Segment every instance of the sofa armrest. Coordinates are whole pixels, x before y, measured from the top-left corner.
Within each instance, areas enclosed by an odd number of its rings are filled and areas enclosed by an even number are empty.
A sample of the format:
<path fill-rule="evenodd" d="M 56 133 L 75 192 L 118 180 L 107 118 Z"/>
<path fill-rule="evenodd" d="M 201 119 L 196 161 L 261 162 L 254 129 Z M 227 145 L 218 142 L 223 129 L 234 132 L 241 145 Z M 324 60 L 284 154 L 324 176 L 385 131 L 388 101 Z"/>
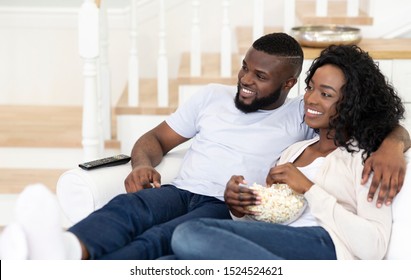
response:
<path fill-rule="evenodd" d="M 56 190 L 57 197 L 61 206 L 62 210 L 69 222 L 75 223 L 84 218 L 92 212 L 102 207 L 110 200 L 114 197 L 119 194 L 125 193 L 124 181 L 126 177 L 131 171 L 131 163 L 123 165 L 103 168 L 87 171 L 79 168 L 75 168 L 67 171 L 61 175 L 57 183 Z M 169 183 L 174 179 L 178 172 L 183 158 L 186 151 L 184 148 L 180 150 L 172 151 L 166 155 L 156 169 L 162 175 L 162 184 Z"/>
<path fill-rule="evenodd" d="M 407 167 L 406 174 L 403 186 L 399 194 L 394 198 L 392 206 L 393 222 L 390 242 L 385 259 L 411 259 L 411 238 L 410 240 L 411 232 L 411 163 L 411 151 L 406 152 Z"/>

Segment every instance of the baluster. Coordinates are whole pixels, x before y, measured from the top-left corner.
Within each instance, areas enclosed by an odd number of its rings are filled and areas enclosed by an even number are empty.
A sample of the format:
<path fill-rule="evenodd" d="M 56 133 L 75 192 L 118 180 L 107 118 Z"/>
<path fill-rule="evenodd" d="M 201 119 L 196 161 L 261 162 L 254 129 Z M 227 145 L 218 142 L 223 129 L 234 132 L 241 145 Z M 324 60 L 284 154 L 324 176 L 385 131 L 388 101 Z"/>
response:
<path fill-rule="evenodd" d="M 347 16 L 351 17 L 355 17 L 359 15 L 359 0 L 347 0 Z"/>
<path fill-rule="evenodd" d="M 261 37 L 264 33 L 264 0 L 254 0 L 254 8 L 253 27 L 253 41 L 254 41 Z"/>
<path fill-rule="evenodd" d="M 107 12 L 107 8 L 106 1 L 102 1 L 100 7 L 100 52 L 99 59 L 100 73 L 99 77 L 100 79 L 99 84 L 101 88 L 99 89 L 100 94 L 99 103 L 100 113 L 99 126 L 102 130 L 101 135 L 102 138 L 101 143 L 102 145 L 101 150 L 104 151 L 104 140 L 108 140 L 111 139 L 111 78 L 109 66 L 108 61 L 108 35 Z"/>
<path fill-rule="evenodd" d="M 99 147 L 100 147 L 99 141 L 97 99 L 97 60 L 99 53 L 99 12 L 95 2 L 92 0 L 84 0 L 79 12 L 79 53 L 83 60 L 84 92 L 83 114 L 82 135 L 82 142 L 85 162 L 100 157 Z"/>
<path fill-rule="evenodd" d="M 368 3 L 368 4 L 366 8 L 366 13 L 369 17 L 373 17 L 375 16 L 375 12 L 376 0 L 369 0 Z"/>
<path fill-rule="evenodd" d="M 328 0 L 316 0 L 316 16 L 323 17 L 327 16 L 328 12 Z"/>
<path fill-rule="evenodd" d="M 160 0 L 159 3 L 159 45 L 158 68 L 158 75 L 157 79 L 158 93 L 158 107 L 164 107 L 168 106 L 168 63 L 166 54 L 165 37 L 166 37 L 165 30 L 165 11 L 164 0 Z"/>
<path fill-rule="evenodd" d="M 284 0 L 284 17 L 283 32 L 288 33 L 289 33 L 291 29 L 295 26 L 295 13 L 296 15 L 295 6 L 295 0 Z"/>
<path fill-rule="evenodd" d="M 138 5 L 137 0 L 131 0 L 130 7 L 130 46 L 128 68 L 128 106 L 139 106 L 139 73 L 138 50 Z"/>
<path fill-rule="evenodd" d="M 99 49 L 99 54 L 96 60 L 96 89 L 97 99 L 96 97 L 97 103 L 97 128 L 98 132 L 97 134 L 99 139 L 98 143 L 99 153 L 101 155 L 104 150 L 104 131 L 102 118 L 104 113 L 103 110 L 103 97 L 102 70 L 103 72 L 102 63 L 102 54 L 103 48 L 102 50 L 103 37 L 102 39 L 103 33 L 103 20 L 102 5 L 100 0 L 95 0 L 96 5 L 99 11 L 99 27 L 98 25 L 99 33 L 98 41 Z"/>
<path fill-rule="evenodd" d="M 229 0 L 223 0 L 222 4 L 223 8 L 223 22 L 221 37 L 221 57 L 220 61 L 221 75 L 223 77 L 231 77 L 231 35 L 229 18 L 228 14 L 230 2 Z"/>
<path fill-rule="evenodd" d="M 200 5 L 199 0 L 193 0 L 192 3 L 193 14 L 191 32 L 191 42 L 190 65 L 190 71 L 191 76 L 195 77 L 199 77 L 201 74 L 201 38 L 200 34 L 199 5 Z"/>

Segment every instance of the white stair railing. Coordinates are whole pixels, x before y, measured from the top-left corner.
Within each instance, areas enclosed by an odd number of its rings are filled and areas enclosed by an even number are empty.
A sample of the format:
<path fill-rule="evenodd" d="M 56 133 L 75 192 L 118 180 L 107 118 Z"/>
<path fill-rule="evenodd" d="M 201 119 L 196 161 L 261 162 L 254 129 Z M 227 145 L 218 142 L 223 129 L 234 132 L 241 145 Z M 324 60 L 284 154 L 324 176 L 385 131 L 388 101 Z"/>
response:
<path fill-rule="evenodd" d="M 324 17 L 327 16 L 328 12 L 328 0 L 316 0 L 316 6 L 315 13 L 316 11 L 316 16 L 320 17 Z"/>
<path fill-rule="evenodd" d="M 84 156 L 84 160 L 87 161 L 100 157 L 100 147 L 101 149 L 98 124 L 97 87 L 97 61 L 99 53 L 99 11 L 94 0 L 84 0 L 79 12 L 79 53 L 83 61 L 84 92 L 82 134 L 82 143 Z"/>
<path fill-rule="evenodd" d="M 295 26 L 295 0 L 285 0 L 283 1 L 284 5 L 284 15 L 283 28 L 283 32 L 284 32 L 288 33 L 291 29 L 291 28 Z"/>
<path fill-rule="evenodd" d="M 139 71 L 138 48 L 138 5 L 137 0 L 131 0 L 130 5 L 130 46 L 128 68 L 128 106 L 139 106 Z"/>
<path fill-rule="evenodd" d="M 228 13 L 230 5 L 230 0 L 222 0 L 223 16 L 222 25 L 221 38 L 221 42 L 220 65 L 221 77 L 231 77 L 231 65 L 232 67 L 231 58 L 232 51 L 231 48 L 231 31 L 229 17 Z"/>
<path fill-rule="evenodd" d="M 159 107 L 164 107 L 168 106 L 169 95 L 168 92 L 168 64 L 166 47 L 165 36 L 166 38 L 165 23 L 165 11 L 164 0 L 159 0 L 159 39 L 158 66 L 157 78 L 158 104 Z"/>
<path fill-rule="evenodd" d="M 360 1 L 358 0 L 346 0 L 346 15 L 350 17 L 354 17 L 359 15 L 360 5 Z M 328 6 L 329 0 L 316 0 L 316 16 L 319 17 L 324 17 L 328 15 Z"/>
<path fill-rule="evenodd" d="M 355 17 L 359 15 L 359 0 L 347 0 L 347 10 L 346 12 L 347 16 L 351 17 Z"/>
<path fill-rule="evenodd" d="M 111 111 L 111 77 L 109 65 L 108 60 L 108 33 L 107 10 L 107 6 L 106 1 L 101 1 L 99 9 L 100 13 L 100 25 L 99 23 L 100 31 L 100 40 L 99 67 L 99 86 L 98 90 L 99 94 L 99 110 L 100 114 L 99 123 L 99 128 L 100 126 L 102 131 L 101 140 L 101 150 L 104 150 L 104 140 L 111 140 L 111 120 L 112 116 Z"/>
<path fill-rule="evenodd" d="M 199 12 L 200 0 L 192 0 L 192 6 L 193 14 L 192 18 L 191 35 L 191 41 L 190 64 L 190 75 L 193 77 L 199 77 L 201 74 L 201 44 L 200 25 Z"/>
<path fill-rule="evenodd" d="M 253 41 L 254 41 L 263 35 L 264 31 L 264 0 L 254 0 L 254 5 L 253 24 Z"/>
<path fill-rule="evenodd" d="M 283 32 L 289 32 L 291 28 L 295 26 L 295 0 L 283 0 L 284 8 L 284 13 Z M 325 17 L 329 15 L 329 4 L 330 0 L 315 0 L 315 13 L 316 17 Z M 346 0 L 346 16 L 351 17 L 355 17 L 359 15 L 361 0 Z M 367 14 L 371 16 L 371 11 L 373 8 L 373 4 L 374 0 L 369 0 L 366 5 L 362 5 L 367 7 L 365 10 Z"/>

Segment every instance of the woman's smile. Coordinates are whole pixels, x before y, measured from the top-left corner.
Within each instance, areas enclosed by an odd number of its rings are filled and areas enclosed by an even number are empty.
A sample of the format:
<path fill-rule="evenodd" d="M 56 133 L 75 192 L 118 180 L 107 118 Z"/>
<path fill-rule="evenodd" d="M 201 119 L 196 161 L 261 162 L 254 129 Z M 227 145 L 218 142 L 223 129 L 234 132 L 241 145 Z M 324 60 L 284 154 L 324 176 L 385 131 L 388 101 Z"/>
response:
<path fill-rule="evenodd" d="M 320 115 L 323 115 L 323 113 L 313 109 L 307 108 L 306 109 L 305 113 L 307 117 L 316 117 Z"/>

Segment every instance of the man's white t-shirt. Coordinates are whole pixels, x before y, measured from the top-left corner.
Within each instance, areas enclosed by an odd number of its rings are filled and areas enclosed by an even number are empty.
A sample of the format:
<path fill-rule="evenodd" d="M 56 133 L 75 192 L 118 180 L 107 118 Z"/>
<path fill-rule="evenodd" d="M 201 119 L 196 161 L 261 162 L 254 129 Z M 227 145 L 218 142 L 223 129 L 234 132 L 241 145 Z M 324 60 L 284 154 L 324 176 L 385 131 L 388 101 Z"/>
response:
<path fill-rule="evenodd" d="M 171 184 L 194 193 L 222 198 L 224 194 L 225 187 L 232 175 L 243 175 L 246 181 L 250 184 L 255 182 L 264 185 L 269 169 L 276 163 L 284 149 L 295 142 L 312 138 L 315 132 L 302 121 L 304 113 L 302 97 L 287 99 L 282 106 L 274 110 L 261 110 L 251 113 L 243 113 L 235 107 L 234 99 L 238 87 L 214 84 L 210 84 L 204 87 L 185 103 L 174 113 L 167 118 L 166 122 L 174 131 L 186 138 L 193 138 L 191 146 L 185 155 L 179 174 Z"/>

